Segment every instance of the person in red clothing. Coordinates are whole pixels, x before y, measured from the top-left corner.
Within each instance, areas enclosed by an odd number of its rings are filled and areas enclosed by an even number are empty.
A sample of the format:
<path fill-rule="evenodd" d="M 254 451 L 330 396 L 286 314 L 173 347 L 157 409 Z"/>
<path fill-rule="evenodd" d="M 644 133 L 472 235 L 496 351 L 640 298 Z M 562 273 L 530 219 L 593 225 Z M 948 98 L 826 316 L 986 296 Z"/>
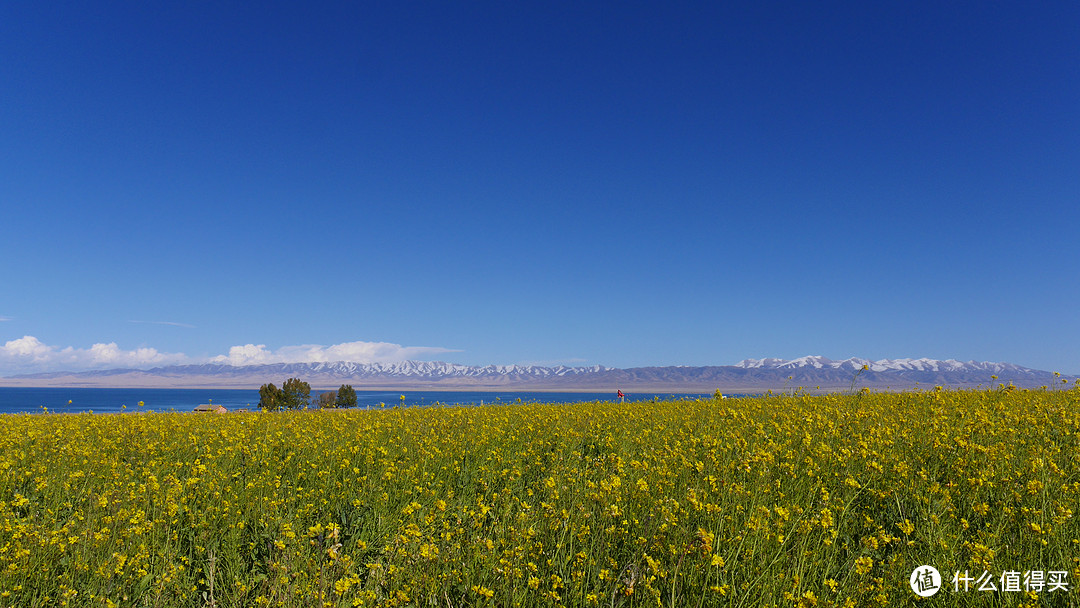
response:
<path fill-rule="evenodd" d="M 624 401 L 625 395 L 620 389 L 618 390 L 617 391 L 617 397 L 620 401 Z"/>

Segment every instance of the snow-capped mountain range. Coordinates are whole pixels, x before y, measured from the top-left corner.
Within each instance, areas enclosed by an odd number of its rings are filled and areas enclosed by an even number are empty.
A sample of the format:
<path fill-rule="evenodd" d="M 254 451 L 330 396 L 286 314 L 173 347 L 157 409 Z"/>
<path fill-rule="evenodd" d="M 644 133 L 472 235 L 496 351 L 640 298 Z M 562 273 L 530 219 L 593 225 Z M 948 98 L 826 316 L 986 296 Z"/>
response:
<path fill-rule="evenodd" d="M 987 372 L 993 375 L 1004 373 L 1026 374 L 1039 371 L 1008 363 L 982 362 L 973 361 L 963 362 L 954 359 L 940 360 L 925 358 L 882 359 L 877 361 L 858 358 L 852 358 L 836 361 L 820 356 L 806 356 L 792 360 L 770 358 L 760 359 L 746 359 L 734 366 L 746 369 L 796 369 L 810 367 L 817 369 L 834 368 L 832 369 L 857 371 L 867 366 L 869 371 L 879 372 L 892 371 L 959 372 Z"/>
<path fill-rule="evenodd" d="M 927 359 L 883 359 L 875 361 L 858 358 L 834 360 L 815 355 L 790 360 L 771 358 L 745 360 L 730 366 L 681 366 L 629 368 L 510 365 L 473 366 L 440 362 L 412 361 L 367 364 L 348 362 L 286 363 L 236 366 L 214 363 L 161 367 L 145 370 L 128 369 L 30 374 L 0 379 L 0 386 L 201 387 L 255 388 L 266 383 L 280 383 L 291 377 L 301 378 L 317 388 L 333 388 L 348 383 L 359 389 L 416 390 L 538 390 L 601 391 L 619 388 L 651 392 L 753 392 L 780 388 L 816 390 L 848 389 L 852 386 L 897 390 L 938 385 L 954 387 L 992 386 L 1010 382 L 1019 386 L 1036 387 L 1075 379 L 1007 363 Z"/>

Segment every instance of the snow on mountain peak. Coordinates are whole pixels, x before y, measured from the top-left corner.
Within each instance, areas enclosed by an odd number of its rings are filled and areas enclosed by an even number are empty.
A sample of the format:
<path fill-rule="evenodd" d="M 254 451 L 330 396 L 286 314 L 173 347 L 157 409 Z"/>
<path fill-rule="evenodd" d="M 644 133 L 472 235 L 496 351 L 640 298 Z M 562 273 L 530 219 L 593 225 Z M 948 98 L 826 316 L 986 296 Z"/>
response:
<path fill-rule="evenodd" d="M 745 369 L 773 368 L 787 362 L 786 360 L 774 358 L 765 358 L 761 359 L 746 359 L 733 366 Z"/>
<path fill-rule="evenodd" d="M 910 358 L 870 360 L 856 357 L 838 361 L 815 355 L 789 360 L 776 358 L 746 359 L 738 363 L 734 367 L 746 369 L 797 369 L 810 367 L 816 369 L 828 368 L 858 371 L 865 365 L 871 371 L 877 372 L 894 371 L 947 372 L 975 371 L 992 373 L 1030 371 L 1026 368 L 1008 363 L 980 362 L 974 361 L 962 362 L 954 359 L 940 360 L 925 358 L 914 359 Z"/>

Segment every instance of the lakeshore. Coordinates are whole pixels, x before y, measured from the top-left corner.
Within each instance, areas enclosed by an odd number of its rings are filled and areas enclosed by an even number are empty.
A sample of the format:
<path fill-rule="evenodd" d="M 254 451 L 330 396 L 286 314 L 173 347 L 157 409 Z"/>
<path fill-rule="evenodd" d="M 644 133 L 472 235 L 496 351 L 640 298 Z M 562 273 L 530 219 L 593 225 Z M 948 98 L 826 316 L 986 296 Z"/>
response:
<path fill-rule="evenodd" d="M 259 410 L 259 391 L 252 389 L 199 388 L 195 389 L 51 387 L 0 387 L 0 413 L 12 414 L 49 412 L 54 413 L 186 412 L 193 411 L 197 405 L 210 403 L 223 406 L 231 412 L 240 409 Z M 357 390 L 359 409 L 399 406 L 463 405 L 611 401 L 616 399 L 616 392 L 550 391 L 478 391 L 458 390 L 435 391 Z M 703 393 L 691 394 L 642 392 L 627 394 L 626 400 L 632 402 L 685 396 L 692 398 L 712 395 Z M 313 399 L 324 390 L 312 390 Z"/>

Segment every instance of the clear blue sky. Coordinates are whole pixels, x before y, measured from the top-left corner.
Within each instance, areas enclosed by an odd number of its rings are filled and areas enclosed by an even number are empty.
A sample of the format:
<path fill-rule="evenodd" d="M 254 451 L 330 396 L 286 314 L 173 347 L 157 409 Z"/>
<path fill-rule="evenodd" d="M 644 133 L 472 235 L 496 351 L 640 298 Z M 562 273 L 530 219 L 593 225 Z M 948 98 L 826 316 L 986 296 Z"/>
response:
<path fill-rule="evenodd" d="M 1080 373 L 1080 9 L 1076 2 L 614 3 L 549 2 L 87 3 L 0 3 L 0 318 L 0 374 L 74 366 L 207 360 L 242 345 L 281 356 L 304 344 L 364 353 L 385 342 L 371 361 L 411 357 L 473 364 L 538 362 L 618 366 L 731 364 L 748 357 L 925 357 L 1005 361 L 1067 373 Z"/>

